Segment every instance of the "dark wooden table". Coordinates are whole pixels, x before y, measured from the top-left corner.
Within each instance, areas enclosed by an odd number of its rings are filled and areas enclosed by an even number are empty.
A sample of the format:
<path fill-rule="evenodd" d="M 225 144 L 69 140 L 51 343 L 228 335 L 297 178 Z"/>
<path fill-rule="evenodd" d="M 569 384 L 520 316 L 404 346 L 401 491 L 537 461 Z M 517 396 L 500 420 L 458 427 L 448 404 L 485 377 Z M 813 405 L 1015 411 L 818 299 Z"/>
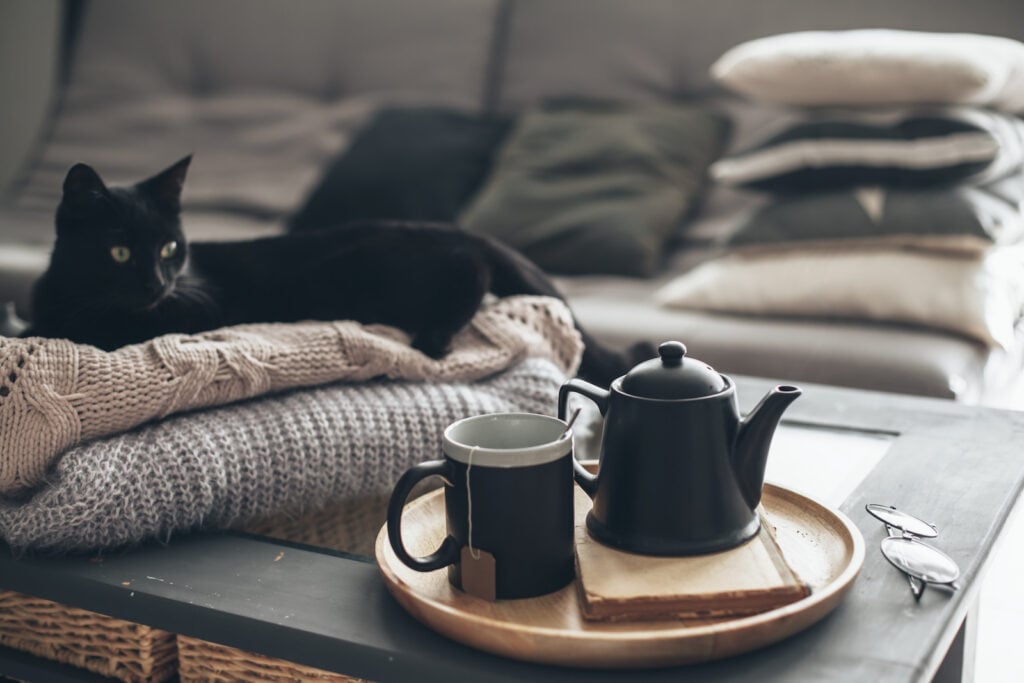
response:
<path fill-rule="evenodd" d="M 496 657 L 447 640 L 412 620 L 387 593 L 372 561 L 244 535 L 226 533 L 177 537 L 168 546 L 151 545 L 96 561 L 85 558 L 45 559 L 0 555 L 0 588 L 18 591 L 162 629 L 376 681 L 742 681 L 755 674 L 760 681 L 917 681 L 959 676 L 961 660 L 969 657 L 969 610 L 976 602 L 981 576 L 1024 484 L 1024 413 L 966 407 L 943 401 L 805 385 L 805 395 L 785 414 L 788 422 L 845 430 L 892 433 L 891 448 L 840 507 L 863 532 L 868 549 L 863 569 L 843 605 L 814 627 L 774 646 L 716 663 L 649 671 L 594 671 L 545 667 Z M 863 511 L 866 502 L 892 503 L 937 525 L 941 533 L 934 543 L 961 564 L 963 588 L 954 594 L 931 588 L 915 605 L 904 579 L 878 552 L 883 526 Z M 0 652 L 0 674 L 35 680 L 89 680 L 97 678 L 9 650 Z M 748 410 L 771 385 L 762 379 L 739 378 L 741 406 Z"/>

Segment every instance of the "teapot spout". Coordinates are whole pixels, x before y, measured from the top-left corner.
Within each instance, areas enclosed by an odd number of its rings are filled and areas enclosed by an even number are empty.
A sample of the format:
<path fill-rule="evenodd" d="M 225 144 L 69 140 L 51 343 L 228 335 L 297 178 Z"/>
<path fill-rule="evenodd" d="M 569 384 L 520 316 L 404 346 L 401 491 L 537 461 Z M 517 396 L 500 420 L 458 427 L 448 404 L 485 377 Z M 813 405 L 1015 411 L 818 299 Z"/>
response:
<path fill-rule="evenodd" d="M 784 411 L 802 392 L 798 387 L 782 385 L 774 388 L 766 395 L 742 423 L 733 455 L 733 467 L 741 492 L 752 511 L 760 502 L 769 449 L 774 432 Z"/>

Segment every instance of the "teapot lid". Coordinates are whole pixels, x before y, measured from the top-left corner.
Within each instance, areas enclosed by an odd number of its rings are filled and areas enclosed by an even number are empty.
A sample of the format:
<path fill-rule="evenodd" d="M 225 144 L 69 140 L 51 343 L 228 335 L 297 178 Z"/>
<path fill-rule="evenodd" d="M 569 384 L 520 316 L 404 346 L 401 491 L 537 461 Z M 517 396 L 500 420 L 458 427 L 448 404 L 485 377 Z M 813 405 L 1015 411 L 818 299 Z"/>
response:
<path fill-rule="evenodd" d="M 698 398 L 717 394 L 725 390 L 728 386 L 724 378 L 706 363 L 693 357 L 686 357 L 687 347 L 679 341 L 666 341 L 658 347 L 659 357 L 641 363 L 628 372 L 621 380 L 621 391 L 637 397 L 666 400 Z"/>

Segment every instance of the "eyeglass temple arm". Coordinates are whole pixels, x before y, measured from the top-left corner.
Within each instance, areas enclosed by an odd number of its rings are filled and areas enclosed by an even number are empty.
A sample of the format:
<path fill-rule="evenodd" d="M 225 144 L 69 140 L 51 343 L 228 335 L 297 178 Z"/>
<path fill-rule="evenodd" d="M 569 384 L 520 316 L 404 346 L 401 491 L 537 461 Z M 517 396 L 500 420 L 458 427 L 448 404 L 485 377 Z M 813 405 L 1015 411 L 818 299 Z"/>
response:
<path fill-rule="evenodd" d="M 909 574 L 904 572 L 906 578 L 915 601 L 919 602 L 927 585 L 927 583 Z M 885 524 L 889 537 L 902 537 L 904 534 L 903 530 L 899 529 L 888 524 Z"/>

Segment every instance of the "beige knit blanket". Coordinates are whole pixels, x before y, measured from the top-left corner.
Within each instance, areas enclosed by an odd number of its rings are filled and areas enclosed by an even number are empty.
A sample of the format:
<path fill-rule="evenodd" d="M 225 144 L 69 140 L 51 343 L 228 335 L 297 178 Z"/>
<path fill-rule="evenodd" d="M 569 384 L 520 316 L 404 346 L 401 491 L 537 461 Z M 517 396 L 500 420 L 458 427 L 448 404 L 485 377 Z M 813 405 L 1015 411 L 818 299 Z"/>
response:
<path fill-rule="evenodd" d="M 0 337 L 0 493 L 8 495 L 40 484 L 48 468 L 63 451 L 83 441 L 124 431 L 146 422 L 183 411 L 224 404 L 291 388 L 313 386 L 337 381 L 360 382 L 380 377 L 418 381 L 469 382 L 497 373 L 529 357 L 549 358 L 567 375 L 576 371 L 583 347 L 567 307 L 558 299 L 522 296 L 503 299 L 482 308 L 467 327 L 454 338 L 451 353 L 437 361 L 410 347 L 408 335 L 394 328 L 380 325 L 368 326 L 349 321 L 242 325 L 195 335 L 172 334 L 109 352 L 59 339 Z"/>

